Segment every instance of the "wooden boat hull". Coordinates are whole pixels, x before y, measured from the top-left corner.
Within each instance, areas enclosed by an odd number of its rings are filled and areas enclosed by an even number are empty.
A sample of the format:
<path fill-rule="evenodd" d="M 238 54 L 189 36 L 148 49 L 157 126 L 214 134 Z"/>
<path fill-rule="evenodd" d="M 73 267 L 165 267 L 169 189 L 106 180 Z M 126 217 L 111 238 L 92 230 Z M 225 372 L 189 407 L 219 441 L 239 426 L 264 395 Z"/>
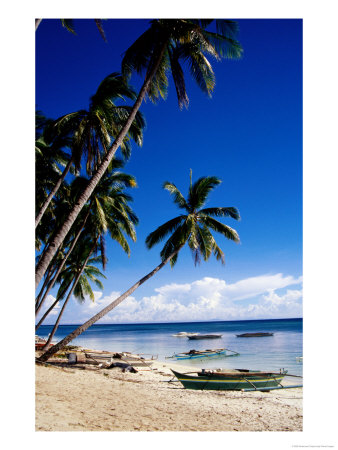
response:
<path fill-rule="evenodd" d="M 277 374 L 265 373 L 261 373 L 250 371 L 243 373 L 226 374 L 210 373 L 201 374 L 201 372 L 194 376 L 192 375 L 179 373 L 171 369 L 175 376 L 182 384 L 186 389 L 203 390 L 236 390 L 251 389 L 256 390 L 276 387 L 280 387 L 280 384 L 286 373 Z"/>
<path fill-rule="evenodd" d="M 46 342 L 36 342 L 35 345 L 35 350 L 39 350 L 43 348 L 46 344 Z M 50 342 L 49 347 L 51 347 L 55 344 L 51 344 Z"/>
<path fill-rule="evenodd" d="M 222 337 L 222 335 L 199 335 L 195 336 L 188 336 L 188 339 L 193 340 L 210 339 L 217 339 Z"/>

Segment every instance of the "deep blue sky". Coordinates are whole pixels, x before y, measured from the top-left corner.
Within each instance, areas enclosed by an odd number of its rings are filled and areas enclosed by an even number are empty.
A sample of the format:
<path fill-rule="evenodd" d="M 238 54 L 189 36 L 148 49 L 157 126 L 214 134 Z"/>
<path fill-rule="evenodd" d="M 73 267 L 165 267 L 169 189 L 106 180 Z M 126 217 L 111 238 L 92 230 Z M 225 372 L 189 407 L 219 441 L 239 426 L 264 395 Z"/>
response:
<path fill-rule="evenodd" d="M 213 62 L 216 79 L 216 87 L 212 99 L 207 98 L 186 74 L 187 89 L 190 102 L 188 110 L 179 111 L 174 85 L 171 81 L 168 99 L 155 105 L 148 101 L 141 109 L 147 121 L 143 148 L 134 145 L 132 155 L 124 170 L 137 178 L 138 188 L 131 191 L 134 200 L 133 206 L 140 220 L 137 230 L 138 242 L 131 245 L 132 255 L 128 259 L 117 245 L 107 240 L 109 261 L 106 274 L 104 296 L 109 296 L 112 291 L 124 291 L 135 281 L 158 264 L 160 247 L 147 251 L 144 244 L 145 237 L 159 225 L 178 214 L 169 194 L 160 187 L 165 180 L 173 181 L 183 193 L 187 191 L 190 167 L 193 172 L 193 180 L 205 175 L 216 175 L 224 181 L 210 196 L 209 206 L 237 206 L 243 219 L 238 223 L 230 219 L 225 222 L 238 231 L 241 239 L 240 246 L 217 237 L 219 244 L 226 254 L 226 266 L 213 259 L 195 268 L 188 249 L 184 249 L 174 269 L 166 268 L 134 293 L 138 302 L 145 296 L 154 295 L 154 289 L 172 283 L 192 283 L 205 277 L 223 280 L 230 285 L 245 279 L 280 274 L 298 279 L 302 274 L 302 21 L 282 19 L 264 20 L 238 20 L 240 31 L 238 38 L 244 50 L 242 59 Z M 52 119 L 88 106 L 89 98 L 106 75 L 120 70 L 121 54 L 148 27 L 148 20 L 104 20 L 107 43 L 102 40 L 93 20 L 75 20 L 76 36 L 66 31 L 57 20 L 44 20 L 36 32 L 36 106 Z M 140 86 L 140 78 L 132 78 L 131 82 L 136 88 Z M 247 301 L 247 305 L 262 301 L 260 296 Z M 275 290 L 270 285 L 266 292 Z"/>

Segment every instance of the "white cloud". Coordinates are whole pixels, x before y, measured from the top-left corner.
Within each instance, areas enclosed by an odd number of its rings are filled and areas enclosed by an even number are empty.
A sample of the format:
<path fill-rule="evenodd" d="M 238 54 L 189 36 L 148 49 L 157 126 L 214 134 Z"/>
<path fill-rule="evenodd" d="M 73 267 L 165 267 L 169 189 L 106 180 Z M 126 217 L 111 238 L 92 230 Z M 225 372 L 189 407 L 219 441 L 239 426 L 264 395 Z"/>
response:
<path fill-rule="evenodd" d="M 182 321 L 225 320 L 256 319 L 263 318 L 302 317 L 302 290 L 289 288 L 301 284 L 302 278 L 296 278 L 279 273 L 247 278 L 228 285 L 225 280 L 208 277 L 189 283 L 182 284 L 172 283 L 156 288 L 153 295 L 137 298 L 137 291 L 104 317 L 99 323 L 154 322 Z M 109 295 L 103 296 L 101 292 L 95 291 L 95 303 L 88 299 L 81 305 L 73 299 L 70 305 L 66 308 L 62 323 L 83 323 L 118 297 L 121 293 L 114 291 Z"/>

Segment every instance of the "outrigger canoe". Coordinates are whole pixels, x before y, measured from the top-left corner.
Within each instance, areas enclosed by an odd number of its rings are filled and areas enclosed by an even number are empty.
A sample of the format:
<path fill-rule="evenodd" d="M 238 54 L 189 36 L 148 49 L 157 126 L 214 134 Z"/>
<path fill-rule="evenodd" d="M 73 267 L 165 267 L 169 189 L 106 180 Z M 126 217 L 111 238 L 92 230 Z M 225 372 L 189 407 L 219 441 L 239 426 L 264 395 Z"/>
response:
<path fill-rule="evenodd" d="M 239 353 L 233 351 L 225 348 L 221 349 L 205 350 L 203 351 L 191 350 L 188 352 L 175 354 L 171 357 L 168 358 L 175 358 L 179 360 L 188 359 L 195 359 L 207 357 L 224 356 L 232 356 L 239 355 Z M 232 354 L 227 354 L 227 352 L 232 352 Z"/>
<path fill-rule="evenodd" d="M 201 372 L 181 373 L 171 370 L 176 377 L 186 389 L 203 390 L 223 390 L 252 391 L 269 391 L 273 389 L 293 388 L 302 387 L 302 385 L 284 386 L 280 383 L 288 372 L 284 370 L 279 373 L 265 372 L 242 369 L 233 370 L 225 372 L 218 372 L 202 370 Z"/>

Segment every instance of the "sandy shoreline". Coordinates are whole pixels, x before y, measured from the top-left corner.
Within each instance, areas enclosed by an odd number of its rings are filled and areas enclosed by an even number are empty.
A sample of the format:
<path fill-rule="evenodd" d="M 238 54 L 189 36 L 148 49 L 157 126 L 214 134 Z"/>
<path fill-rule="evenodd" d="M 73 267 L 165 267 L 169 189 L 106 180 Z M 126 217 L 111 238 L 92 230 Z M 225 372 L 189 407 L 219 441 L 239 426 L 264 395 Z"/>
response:
<path fill-rule="evenodd" d="M 87 370 L 81 370 L 72 365 L 66 368 L 36 365 L 36 431 L 302 431 L 303 423 L 303 414 L 302 410 L 303 392 L 301 388 L 264 392 L 212 391 L 203 391 L 185 390 L 180 383 L 167 383 L 173 377 L 169 367 L 191 371 L 191 367 L 155 361 L 152 365 L 152 370 L 140 370 L 136 373 L 123 372 L 119 369 L 100 369 L 88 366 Z M 294 381 L 286 380 L 286 384 L 295 384 Z"/>

